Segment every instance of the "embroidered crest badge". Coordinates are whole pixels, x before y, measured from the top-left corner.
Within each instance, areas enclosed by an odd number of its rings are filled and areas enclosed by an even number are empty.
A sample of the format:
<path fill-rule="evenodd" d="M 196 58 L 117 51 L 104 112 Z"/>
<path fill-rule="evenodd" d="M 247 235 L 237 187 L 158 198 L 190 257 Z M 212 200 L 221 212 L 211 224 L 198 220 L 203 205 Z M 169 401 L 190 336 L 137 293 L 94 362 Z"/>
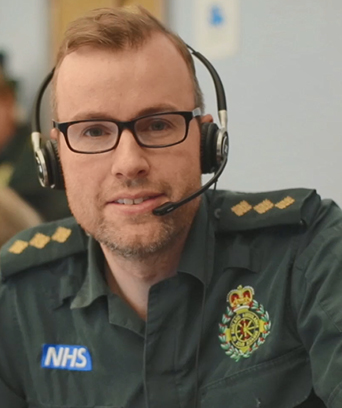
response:
<path fill-rule="evenodd" d="M 221 343 L 221 347 L 225 350 L 225 353 L 237 362 L 242 358 L 247 358 L 265 342 L 266 337 L 270 334 L 271 324 L 268 312 L 264 309 L 263 305 L 259 304 L 254 298 L 254 290 L 251 286 L 242 287 L 241 285 L 236 289 L 230 291 L 227 296 L 228 307 L 222 317 L 222 323 L 219 324 L 219 339 Z"/>

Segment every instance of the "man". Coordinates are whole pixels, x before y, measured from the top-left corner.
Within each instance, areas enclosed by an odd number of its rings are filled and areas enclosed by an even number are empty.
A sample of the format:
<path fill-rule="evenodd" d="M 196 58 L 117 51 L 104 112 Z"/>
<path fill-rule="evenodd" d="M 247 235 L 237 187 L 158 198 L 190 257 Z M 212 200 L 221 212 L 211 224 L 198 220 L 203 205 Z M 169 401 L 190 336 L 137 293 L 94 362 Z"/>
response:
<path fill-rule="evenodd" d="M 152 211 L 169 201 L 178 202 L 200 188 L 200 126 L 213 120 L 210 115 L 194 116 L 203 105 L 190 56 L 185 45 L 144 11 L 130 12 L 123 9 L 97 10 L 72 24 L 60 49 L 53 81 L 55 117 L 51 138 L 57 142 L 69 204 L 75 217 L 24 232 L 3 248 L 1 259 L 0 330 L 0 400 L 3 407 L 215 407 L 340 408 L 342 403 L 342 336 L 341 298 L 342 212 L 330 201 L 322 202 L 315 191 L 302 189 L 253 194 L 209 192 L 166 215 L 156 216 Z M 184 112 L 188 112 L 188 131 Z"/>
<path fill-rule="evenodd" d="M 5 187 L 9 187 L 13 190 L 26 202 L 32 207 L 47 221 L 59 219 L 70 215 L 65 194 L 63 191 L 51 191 L 42 189 L 38 181 L 36 168 L 29 137 L 30 133 L 29 126 L 18 119 L 16 98 L 14 86 L 5 76 L 0 69 L 0 188 Z"/>

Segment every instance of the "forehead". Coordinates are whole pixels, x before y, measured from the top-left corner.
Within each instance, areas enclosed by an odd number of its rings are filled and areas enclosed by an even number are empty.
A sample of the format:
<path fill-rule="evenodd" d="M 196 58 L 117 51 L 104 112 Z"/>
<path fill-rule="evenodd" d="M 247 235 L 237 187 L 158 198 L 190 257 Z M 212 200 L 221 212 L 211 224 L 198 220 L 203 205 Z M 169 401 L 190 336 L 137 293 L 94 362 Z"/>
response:
<path fill-rule="evenodd" d="M 70 115 L 82 114 L 82 110 L 93 109 L 95 104 L 97 109 L 108 111 L 114 111 L 118 119 L 124 120 L 134 116 L 134 111 L 158 104 L 169 104 L 180 110 L 188 110 L 193 108 L 194 96 L 193 83 L 188 66 L 174 44 L 167 37 L 160 35 L 155 35 L 138 49 L 128 49 L 121 51 L 114 51 L 89 47 L 83 47 L 78 50 L 67 55 L 61 64 L 57 73 L 55 90 L 59 120 L 71 120 Z"/>

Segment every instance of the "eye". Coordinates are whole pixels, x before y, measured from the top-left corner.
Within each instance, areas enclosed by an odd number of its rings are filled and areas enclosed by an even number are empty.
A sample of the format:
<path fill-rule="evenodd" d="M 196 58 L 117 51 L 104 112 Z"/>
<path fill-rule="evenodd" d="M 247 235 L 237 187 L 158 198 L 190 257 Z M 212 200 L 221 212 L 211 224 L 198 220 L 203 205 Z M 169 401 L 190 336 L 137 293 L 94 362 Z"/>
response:
<path fill-rule="evenodd" d="M 148 129 L 152 131 L 157 131 L 157 132 L 166 130 L 170 128 L 170 124 L 165 120 L 160 119 L 156 119 L 150 122 Z"/>
<path fill-rule="evenodd" d="M 138 125 L 138 131 L 143 133 L 156 134 L 163 134 L 170 131 L 174 128 L 173 124 L 170 120 L 165 118 L 155 117 L 156 118 L 151 118 L 142 120 Z"/>
<path fill-rule="evenodd" d="M 113 132 L 108 128 L 107 128 L 103 125 L 97 125 L 99 124 L 95 125 L 89 126 L 84 129 L 82 133 L 85 137 L 86 136 L 94 138 L 106 136 L 110 135 Z"/>

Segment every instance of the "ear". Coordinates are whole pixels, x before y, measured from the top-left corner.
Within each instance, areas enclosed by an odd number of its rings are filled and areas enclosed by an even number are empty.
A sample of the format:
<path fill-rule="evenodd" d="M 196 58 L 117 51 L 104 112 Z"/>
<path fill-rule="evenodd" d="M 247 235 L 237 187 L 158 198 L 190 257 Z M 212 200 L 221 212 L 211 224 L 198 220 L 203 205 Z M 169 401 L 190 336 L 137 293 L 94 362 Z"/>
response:
<path fill-rule="evenodd" d="M 58 133 L 59 133 L 57 129 L 56 128 L 52 128 L 54 129 L 51 129 L 50 134 L 50 139 L 54 140 L 58 140 Z"/>
<path fill-rule="evenodd" d="M 201 168 L 202 174 L 213 173 L 218 168 L 217 155 L 217 141 L 219 132 L 218 131 L 218 126 L 214 123 L 212 115 L 206 114 L 201 119 L 201 141 L 200 145 L 201 159 Z"/>
<path fill-rule="evenodd" d="M 204 123 L 212 123 L 214 122 L 213 117 L 211 114 L 207 114 L 201 117 L 201 121 L 202 125 Z"/>

